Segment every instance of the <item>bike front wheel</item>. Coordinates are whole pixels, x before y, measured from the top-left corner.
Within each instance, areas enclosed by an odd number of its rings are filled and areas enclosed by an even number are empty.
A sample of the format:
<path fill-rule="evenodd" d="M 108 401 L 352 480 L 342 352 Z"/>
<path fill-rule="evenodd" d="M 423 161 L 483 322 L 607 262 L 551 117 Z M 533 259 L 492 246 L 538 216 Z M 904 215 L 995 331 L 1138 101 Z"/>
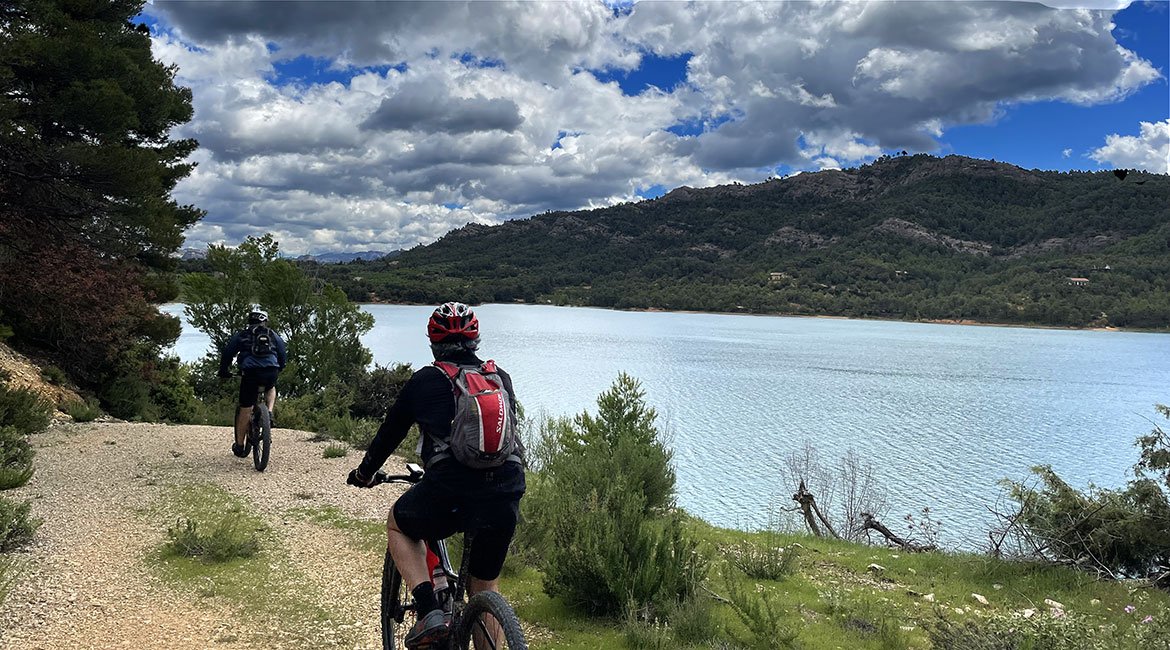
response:
<path fill-rule="evenodd" d="M 259 404 L 254 407 L 253 417 L 250 435 L 254 466 L 257 471 L 264 471 L 268 465 L 271 445 L 271 417 L 266 405 Z"/>
<path fill-rule="evenodd" d="M 472 596 L 460 617 L 459 628 L 456 638 L 458 650 L 499 650 L 505 648 L 512 650 L 528 650 L 518 618 L 512 608 L 499 593 L 484 591 Z"/>
<path fill-rule="evenodd" d="M 407 589 L 403 580 L 395 565 L 391 555 L 387 551 L 384 562 L 382 580 L 380 621 L 381 625 L 383 650 L 405 650 L 404 640 L 415 621 L 413 600 Z"/>

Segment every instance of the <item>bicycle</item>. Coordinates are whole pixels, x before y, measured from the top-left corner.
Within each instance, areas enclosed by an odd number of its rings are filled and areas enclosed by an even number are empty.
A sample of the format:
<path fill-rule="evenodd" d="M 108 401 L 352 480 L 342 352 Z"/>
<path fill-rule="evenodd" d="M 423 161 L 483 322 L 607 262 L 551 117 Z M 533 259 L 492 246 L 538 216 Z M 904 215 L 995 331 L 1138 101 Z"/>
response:
<path fill-rule="evenodd" d="M 451 617 L 449 641 L 442 647 L 448 650 L 498 650 L 503 647 L 512 650 L 528 650 L 518 618 L 513 609 L 499 593 L 486 591 L 477 593 L 465 602 L 470 551 L 474 538 L 474 533 L 464 533 L 461 564 L 458 573 L 452 568 L 445 540 L 427 540 L 427 565 L 431 570 L 436 596 L 441 606 Z M 388 551 L 383 564 L 380 619 L 383 650 L 405 650 L 404 639 L 418 617 L 412 598 Z M 407 463 L 407 475 L 388 475 L 382 472 L 375 474 L 373 485 L 388 483 L 415 484 L 422 480 L 425 470 L 417 464 Z"/>
<path fill-rule="evenodd" d="M 252 413 L 245 441 L 245 456 L 250 450 L 256 471 L 263 472 L 268 465 L 271 445 L 271 414 L 267 406 L 266 391 L 262 384 L 258 389 L 256 402 L 252 409 Z"/>

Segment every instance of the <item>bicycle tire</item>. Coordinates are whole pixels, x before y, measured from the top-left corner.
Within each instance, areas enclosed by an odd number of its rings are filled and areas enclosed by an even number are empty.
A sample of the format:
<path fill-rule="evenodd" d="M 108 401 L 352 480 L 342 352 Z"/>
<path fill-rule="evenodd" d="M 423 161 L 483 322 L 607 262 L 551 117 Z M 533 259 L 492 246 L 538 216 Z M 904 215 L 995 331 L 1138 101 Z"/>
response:
<path fill-rule="evenodd" d="M 387 552 L 384 561 L 382 579 L 380 618 L 383 650 L 405 650 L 404 638 L 414 624 L 413 599 L 405 588 L 405 584 L 389 552 Z"/>
<path fill-rule="evenodd" d="M 256 433 L 252 446 L 252 455 L 256 471 L 264 472 L 269 461 L 271 442 L 271 421 L 269 412 L 265 404 L 257 404 L 254 409 L 252 430 Z"/>
<path fill-rule="evenodd" d="M 475 630 L 485 630 L 483 618 L 486 614 L 495 619 L 502 629 L 504 645 L 493 647 L 490 643 L 486 649 L 475 646 L 475 650 L 483 650 L 505 648 L 512 650 L 527 650 L 526 642 L 517 616 L 512 608 L 500 594 L 495 592 L 483 591 L 471 597 L 461 614 L 457 636 L 457 650 L 468 650 L 472 647 L 472 637 Z"/>

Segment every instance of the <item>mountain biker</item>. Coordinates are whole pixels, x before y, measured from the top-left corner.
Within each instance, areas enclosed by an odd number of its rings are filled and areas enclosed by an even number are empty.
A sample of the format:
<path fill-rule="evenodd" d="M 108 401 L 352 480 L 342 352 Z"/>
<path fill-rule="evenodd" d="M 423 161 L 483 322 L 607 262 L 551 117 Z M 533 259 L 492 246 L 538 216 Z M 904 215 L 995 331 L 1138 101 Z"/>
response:
<path fill-rule="evenodd" d="M 394 504 L 387 518 L 388 549 L 413 597 L 418 620 L 405 638 L 406 648 L 428 647 L 441 642 L 449 635 L 450 620 L 437 603 L 427 566 L 424 540 L 444 539 L 459 531 L 475 530 L 469 565 L 469 596 L 484 590 L 498 591 L 498 578 L 517 523 L 520 500 L 526 489 L 522 450 L 497 467 L 476 470 L 459 462 L 448 450 L 444 442 L 451 434 L 456 402 L 453 382 L 445 371 L 434 365 L 417 370 L 404 386 L 386 416 L 359 467 L 349 473 L 347 484 L 371 488 L 377 472 L 406 436 L 412 424 L 419 424 L 421 453 L 426 472 L 422 480 L 406 491 Z M 480 368 L 484 363 L 476 354 L 480 340 L 478 319 L 468 305 L 451 301 L 435 309 L 426 327 L 435 361 Z M 515 402 L 511 378 L 504 371 L 496 369 L 506 394 L 514 418 Z"/>
<path fill-rule="evenodd" d="M 265 388 L 265 401 L 271 414 L 276 398 L 276 380 L 279 373 L 286 365 L 286 345 L 279 335 L 268 327 L 268 314 L 257 308 L 248 313 L 247 327 L 234 335 L 222 352 L 218 374 L 222 378 L 231 378 L 230 365 L 237 356 L 241 374 L 238 407 L 235 423 L 235 435 L 232 445 L 232 452 L 239 457 L 245 457 L 247 453 L 244 442 L 260 385 Z"/>

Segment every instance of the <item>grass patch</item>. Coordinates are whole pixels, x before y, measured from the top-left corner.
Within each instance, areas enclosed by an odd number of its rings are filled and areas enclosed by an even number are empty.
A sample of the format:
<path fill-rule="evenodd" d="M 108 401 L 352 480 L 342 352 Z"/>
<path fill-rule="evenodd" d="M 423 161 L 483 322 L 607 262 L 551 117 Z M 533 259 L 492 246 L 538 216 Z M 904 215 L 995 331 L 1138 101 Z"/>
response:
<path fill-rule="evenodd" d="M 65 412 L 77 423 L 81 423 L 90 422 L 95 420 L 103 414 L 96 401 L 89 399 L 82 401 L 76 401 L 68 403 L 65 407 Z"/>
<path fill-rule="evenodd" d="M 24 545 L 31 541 L 41 521 L 31 515 L 31 502 L 17 502 L 0 496 L 0 552 L 11 551 Z"/>
<path fill-rule="evenodd" d="M 338 442 L 330 442 L 323 450 L 323 457 L 328 459 L 345 457 L 349 451 L 349 445 Z"/>
<path fill-rule="evenodd" d="M 255 555 L 261 545 L 256 525 L 245 518 L 238 518 L 235 513 L 226 513 L 223 517 L 201 525 L 196 519 L 187 518 L 168 529 L 169 541 L 163 549 L 167 552 L 187 557 L 201 558 L 214 562 L 222 562 L 237 558 L 246 558 Z"/>
<path fill-rule="evenodd" d="M 256 638 L 241 638 L 246 642 L 266 647 L 277 637 L 285 647 L 316 648 L 353 647 L 359 642 L 342 625 L 351 624 L 317 603 L 323 602 L 320 591 L 289 559 L 282 539 L 241 499 L 217 486 L 206 484 L 186 484 L 170 489 L 160 504 L 144 514 L 156 520 L 160 517 L 179 523 L 171 528 L 166 541 L 147 557 L 147 563 L 167 583 L 196 600 L 209 600 L 213 607 L 232 609 L 241 620 L 248 620 Z M 224 549 L 256 546 L 245 553 L 225 552 L 218 562 L 206 554 L 180 553 L 178 541 L 190 537 L 203 539 L 210 536 Z M 228 520 L 240 522 L 235 526 L 223 524 Z M 193 522 L 191 534 L 187 530 L 187 522 Z"/>
<path fill-rule="evenodd" d="M 313 523 L 317 525 L 351 533 L 348 538 L 353 542 L 356 549 L 363 552 L 378 552 L 386 547 L 386 531 L 384 523 L 354 518 L 344 513 L 336 506 L 326 505 L 317 507 L 300 507 L 287 510 L 286 514 L 290 517 Z M 454 556 L 453 562 L 457 562 L 458 558 Z"/>

